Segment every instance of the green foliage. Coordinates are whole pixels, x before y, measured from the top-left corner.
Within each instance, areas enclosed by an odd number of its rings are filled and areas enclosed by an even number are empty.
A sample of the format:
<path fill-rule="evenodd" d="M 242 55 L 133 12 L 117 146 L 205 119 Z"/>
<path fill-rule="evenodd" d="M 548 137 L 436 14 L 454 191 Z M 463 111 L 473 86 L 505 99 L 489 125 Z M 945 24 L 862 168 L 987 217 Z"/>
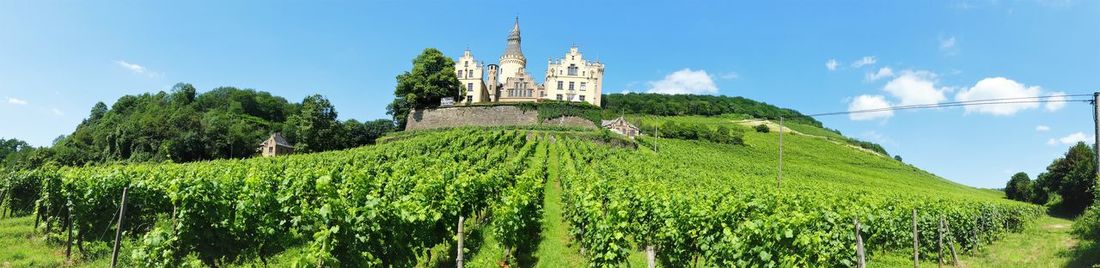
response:
<path fill-rule="evenodd" d="M 337 119 L 337 113 L 335 109 L 327 99 L 320 95 L 312 95 L 304 99 L 299 114 L 294 116 L 291 121 L 297 125 L 293 136 L 296 143 L 296 149 L 302 152 L 317 152 L 343 148 L 345 143 L 342 139 L 345 135 L 345 130 Z"/>
<path fill-rule="evenodd" d="M 756 149 L 765 143 L 754 143 L 750 146 L 718 146 L 662 139 L 660 154 L 613 149 L 567 139 L 563 141 L 571 154 L 563 158 L 563 199 L 574 237 L 586 251 L 592 267 L 619 266 L 631 249 L 652 245 L 658 249 L 658 257 L 664 265 L 675 266 L 703 259 L 708 265 L 722 267 L 837 267 L 854 265 L 852 219 L 858 219 L 864 227 L 864 238 L 870 254 L 911 247 L 912 210 L 917 208 L 923 256 L 934 256 L 935 228 L 940 218 L 946 219 L 953 229 L 945 238 L 959 244 L 964 251 L 989 242 L 1007 232 L 1021 230 L 1026 222 L 1042 214 L 1042 209 L 1037 206 L 1002 200 L 992 195 L 941 181 L 927 174 L 917 173 L 889 158 L 874 156 L 826 141 L 794 135 L 790 141 L 792 159 L 786 166 L 783 189 L 775 190 L 773 164 L 758 153 L 774 153 L 774 147 Z"/>
<path fill-rule="evenodd" d="M 758 124 L 760 125 L 756 125 L 754 128 L 755 131 L 761 133 L 768 133 L 770 132 L 770 128 L 765 124 Z"/>
<path fill-rule="evenodd" d="M 628 93 L 626 94 L 608 94 L 603 96 L 601 105 L 604 109 L 620 113 L 659 115 L 665 116 L 676 115 L 692 115 L 715 116 L 725 114 L 743 114 L 755 118 L 761 118 L 776 121 L 781 117 L 787 121 L 801 123 L 821 128 L 821 123 L 815 119 L 804 115 L 794 110 L 781 108 L 765 103 L 741 97 L 716 96 L 708 95 L 673 95 L 649 93 Z"/>
<path fill-rule="evenodd" d="M 656 133 L 662 138 L 669 138 L 691 140 L 700 140 L 726 144 L 743 144 L 743 131 L 739 128 L 720 124 L 716 125 L 709 125 L 702 123 L 686 122 L 674 120 L 668 120 L 648 121 L 642 120 L 638 126 L 642 130 L 656 129 Z"/>
<path fill-rule="evenodd" d="M 492 217 L 498 233 L 512 247 L 523 243 L 525 237 L 512 232 L 537 228 L 545 170 L 545 144 L 518 131 L 492 131 L 454 130 L 406 139 L 400 142 L 345 151 L 243 160 L 226 160 L 180 164 L 145 164 L 117 165 L 23 172 L 34 176 L 3 176 L 4 192 L 19 191 L 18 201 L 6 202 L 26 211 L 28 201 L 39 208 L 35 215 L 56 226 L 66 218 L 65 208 L 71 205 L 74 230 L 86 241 L 109 241 L 112 237 L 99 234 L 114 233 L 113 216 L 123 189 L 127 189 L 126 235 L 142 237 L 136 248 L 128 254 L 141 266 L 175 266 L 194 260 L 206 266 L 220 266 L 237 260 L 268 257 L 293 246 L 304 245 L 303 263 L 325 266 L 410 266 L 421 251 L 454 238 L 458 216 L 472 217 L 476 212 L 490 211 L 500 215 Z M 9 186 L 18 184 L 24 180 L 29 187 Z M 50 232 L 62 233 L 57 227 Z"/>
<path fill-rule="evenodd" d="M 453 60 L 435 48 L 427 48 L 413 60 L 413 66 L 411 70 L 397 76 L 397 85 L 395 89 L 395 100 L 387 106 L 387 114 L 394 116 L 393 120 L 399 122 L 399 127 L 403 129 L 406 118 L 411 110 L 437 106 L 442 98 L 447 97 L 457 98 L 461 95 L 462 85 L 457 79 Z"/>
<path fill-rule="evenodd" d="M 282 132 L 293 144 L 300 135 L 304 142 L 304 151 L 318 151 L 349 148 L 372 143 L 374 139 L 391 130 L 384 121 L 373 121 L 369 126 L 348 121 L 347 125 L 336 120 L 335 108 L 323 97 L 317 94 L 306 98 L 302 104 L 295 104 L 266 92 L 228 87 L 222 87 L 200 94 L 189 84 L 179 83 L 170 91 L 120 97 L 110 109 L 102 102 L 96 103 L 87 118 L 70 134 L 58 139 L 52 147 L 36 148 L 0 139 L 0 155 L 4 165 L 14 169 L 33 169 L 51 162 L 69 166 L 115 162 L 186 162 L 227 158 L 243 158 L 256 155 L 258 144 L 273 133 Z"/>
<path fill-rule="evenodd" d="M 1055 160 L 1047 167 L 1047 171 L 1039 175 L 1034 184 L 1034 198 L 1037 203 L 1045 203 L 1050 193 L 1056 193 L 1061 199 L 1060 206 L 1070 212 L 1075 214 L 1083 212 L 1087 207 L 1093 203 L 1096 178 L 1096 164 L 1092 148 L 1083 142 L 1079 142 L 1068 150 L 1064 156 Z"/>
<path fill-rule="evenodd" d="M 1031 180 L 1025 172 L 1018 172 L 1011 177 L 1006 186 L 1004 191 L 1007 198 L 1018 201 L 1029 202 L 1034 199 L 1033 194 L 1033 186 Z"/>
<path fill-rule="evenodd" d="M 902 157 L 899 155 L 895 155 L 894 158 L 896 161 L 900 162 L 904 162 Z"/>

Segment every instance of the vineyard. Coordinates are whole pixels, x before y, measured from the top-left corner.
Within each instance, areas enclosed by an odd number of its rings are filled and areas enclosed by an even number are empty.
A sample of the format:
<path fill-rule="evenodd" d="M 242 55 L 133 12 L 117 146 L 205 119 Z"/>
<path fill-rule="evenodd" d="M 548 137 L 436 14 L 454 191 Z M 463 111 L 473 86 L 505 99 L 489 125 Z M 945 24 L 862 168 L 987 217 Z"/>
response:
<path fill-rule="evenodd" d="M 569 250 L 554 251 L 582 257 L 575 267 L 644 266 L 637 258 L 649 249 L 664 267 L 856 266 L 854 221 L 859 221 L 871 264 L 879 252 L 912 250 L 914 210 L 919 231 L 921 259 L 936 258 L 939 220 L 950 226 L 944 242 L 956 245 L 962 254 L 1022 228 L 1044 211 L 1037 206 L 1006 200 L 995 193 L 959 185 L 900 162 L 826 138 L 798 135 L 785 136 L 784 175 L 781 183 L 776 181 L 776 134 L 748 131 L 730 120 L 694 118 L 690 121 L 738 129 L 742 144 L 640 137 L 637 148 L 611 146 L 587 136 L 549 130 L 462 129 L 424 132 L 387 143 L 343 151 L 272 158 L 202 162 L 187 164 L 152 164 L 73 168 L 54 168 L 12 173 L 1 180 L 3 206 L 17 215 L 33 215 L 37 230 L 63 242 L 71 231 L 75 252 L 94 251 L 84 246 L 110 243 L 116 230 L 121 196 L 126 192 L 127 199 L 122 228 L 126 242 L 120 262 L 133 266 L 218 266 L 269 263 L 282 266 L 369 267 L 455 266 L 458 237 L 466 237 L 465 258 L 470 267 L 539 266 L 549 257 L 531 257 L 540 240 L 546 240 L 544 203 L 561 203 L 561 224 L 568 226 Z M 560 200 L 544 200 L 544 196 L 560 196 Z"/>

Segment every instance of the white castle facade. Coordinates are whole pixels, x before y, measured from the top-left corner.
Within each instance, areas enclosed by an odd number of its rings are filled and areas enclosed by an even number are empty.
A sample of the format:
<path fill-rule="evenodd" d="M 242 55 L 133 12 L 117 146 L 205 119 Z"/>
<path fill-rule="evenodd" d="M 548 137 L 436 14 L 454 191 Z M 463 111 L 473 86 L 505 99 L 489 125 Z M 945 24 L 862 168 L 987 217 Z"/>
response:
<path fill-rule="evenodd" d="M 598 61 L 586 61 L 575 45 L 560 59 L 549 59 L 543 85 L 539 84 L 526 69 L 527 61 L 521 50 L 521 41 L 518 17 L 508 37 L 506 49 L 499 59 L 499 64 L 484 64 L 476 59 L 468 48 L 455 64 L 456 75 L 463 86 L 464 93 L 462 101 L 466 103 L 501 102 L 534 102 L 544 100 L 553 100 L 577 102 L 587 102 L 597 106 L 601 104 L 602 84 L 605 66 Z"/>

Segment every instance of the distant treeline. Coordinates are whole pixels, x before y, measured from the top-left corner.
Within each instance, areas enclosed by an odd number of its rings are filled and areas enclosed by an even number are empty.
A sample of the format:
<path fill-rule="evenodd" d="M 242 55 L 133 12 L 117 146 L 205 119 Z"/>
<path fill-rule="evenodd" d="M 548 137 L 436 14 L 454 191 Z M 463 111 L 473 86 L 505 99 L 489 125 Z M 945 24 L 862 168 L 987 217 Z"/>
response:
<path fill-rule="evenodd" d="M 171 91 L 122 96 L 110 108 L 102 102 L 96 103 L 88 116 L 70 135 L 58 137 L 50 147 L 35 148 L 16 140 L 5 140 L 3 165 L 14 169 L 33 168 L 50 162 L 73 166 L 118 161 L 141 162 L 183 162 L 227 158 L 240 158 L 256 155 L 258 145 L 273 133 L 280 132 L 301 152 L 313 152 L 349 148 L 371 143 L 378 137 L 396 129 L 392 120 L 381 120 L 359 122 L 355 120 L 338 121 L 336 110 L 329 101 L 319 94 L 307 97 L 300 103 L 293 103 L 267 92 L 229 87 L 220 87 L 199 95 L 191 84 L 179 83 Z"/>
<path fill-rule="evenodd" d="M 815 119 L 804 115 L 797 111 L 776 106 L 741 97 L 716 96 L 708 95 L 671 95 L 650 93 L 605 94 L 602 99 L 602 107 L 607 110 L 624 113 L 662 115 L 694 115 L 713 116 L 725 114 L 742 114 L 761 119 L 778 120 L 782 117 L 786 120 L 810 125 L 822 128 L 822 123 Z"/>

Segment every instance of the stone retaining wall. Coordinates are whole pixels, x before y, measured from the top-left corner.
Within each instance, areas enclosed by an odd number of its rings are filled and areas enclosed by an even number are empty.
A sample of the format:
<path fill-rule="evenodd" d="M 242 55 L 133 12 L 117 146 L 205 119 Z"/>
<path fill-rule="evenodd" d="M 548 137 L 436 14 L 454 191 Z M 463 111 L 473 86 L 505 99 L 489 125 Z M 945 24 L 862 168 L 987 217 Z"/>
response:
<path fill-rule="evenodd" d="M 415 130 L 471 126 L 529 126 L 540 125 L 538 112 L 534 110 L 525 111 L 515 106 L 475 106 L 471 107 L 453 107 L 419 110 L 415 110 L 408 115 L 406 130 Z M 541 125 L 588 128 L 596 128 L 595 124 L 588 120 L 582 118 L 570 116 L 566 117 L 546 120 Z"/>

